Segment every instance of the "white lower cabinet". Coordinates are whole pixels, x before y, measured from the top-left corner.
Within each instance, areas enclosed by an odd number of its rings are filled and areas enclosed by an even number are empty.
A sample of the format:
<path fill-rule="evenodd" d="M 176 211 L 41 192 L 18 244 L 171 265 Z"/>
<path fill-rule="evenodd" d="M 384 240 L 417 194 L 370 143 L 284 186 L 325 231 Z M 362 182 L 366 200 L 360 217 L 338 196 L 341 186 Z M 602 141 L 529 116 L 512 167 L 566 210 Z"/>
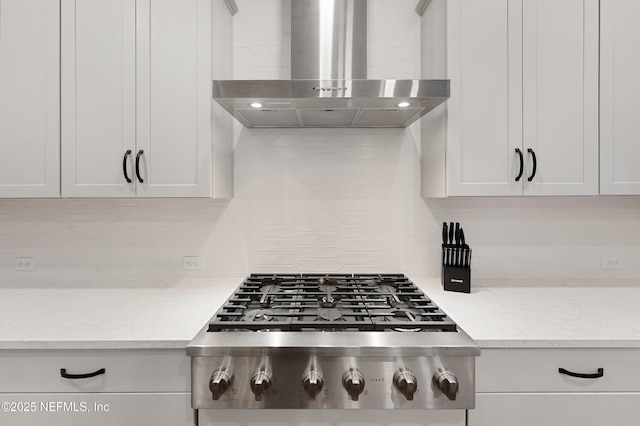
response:
<path fill-rule="evenodd" d="M 16 426 L 47 425 L 51 426 L 88 425 L 102 426 L 115 425 L 194 426 L 194 414 L 190 401 L 190 362 L 184 350 L 143 350 L 36 350 L 0 351 L 0 424 Z"/>
<path fill-rule="evenodd" d="M 476 394 L 476 408 L 469 411 L 469 426 L 543 426 L 603 426 L 637 426 L 640 421 L 640 393 L 520 393 Z"/>
<path fill-rule="evenodd" d="M 0 414 L 0 424 L 16 426 L 78 426 L 82 425 L 105 426 L 142 425 L 167 426 L 194 426 L 193 411 L 190 406 L 190 393 L 85 393 L 67 394 L 60 393 L 46 394 L 26 394 L 1 394 L 2 410 Z"/>
<path fill-rule="evenodd" d="M 618 426 L 637 425 L 640 421 L 640 350 L 628 349 L 483 349 L 482 354 L 476 361 L 476 407 L 468 412 L 468 426 L 531 426 L 535 425 L 556 426 L 574 425 L 587 426 L 605 425 Z M 594 377 L 575 377 L 560 373 L 560 368 L 570 372 Z"/>

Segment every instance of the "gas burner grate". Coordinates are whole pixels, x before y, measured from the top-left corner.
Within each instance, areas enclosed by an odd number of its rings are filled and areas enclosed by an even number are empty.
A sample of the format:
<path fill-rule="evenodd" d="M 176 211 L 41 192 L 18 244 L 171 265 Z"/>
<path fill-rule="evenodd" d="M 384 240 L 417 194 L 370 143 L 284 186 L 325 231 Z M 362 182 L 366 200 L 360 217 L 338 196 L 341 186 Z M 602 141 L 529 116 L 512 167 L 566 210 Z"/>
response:
<path fill-rule="evenodd" d="M 219 310 L 209 324 L 208 331 L 274 331 L 438 331 L 442 332 L 457 331 L 456 324 L 443 312 L 412 282 L 402 274 L 251 274 Z"/>

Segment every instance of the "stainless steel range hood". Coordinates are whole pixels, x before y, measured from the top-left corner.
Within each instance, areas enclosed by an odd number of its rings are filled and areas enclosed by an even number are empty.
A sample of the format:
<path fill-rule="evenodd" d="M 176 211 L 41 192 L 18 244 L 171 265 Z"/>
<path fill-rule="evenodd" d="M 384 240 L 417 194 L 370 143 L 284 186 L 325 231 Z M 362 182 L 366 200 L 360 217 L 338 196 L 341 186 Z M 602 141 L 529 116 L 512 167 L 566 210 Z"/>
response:
<path fill-rule="evenodd" d="M 449 98 L 449 80 L 367 80 L 367 0 L 291 0 L 291 80 L 213 80 L 213 98 L 246 127 L 406 127 Z"/>

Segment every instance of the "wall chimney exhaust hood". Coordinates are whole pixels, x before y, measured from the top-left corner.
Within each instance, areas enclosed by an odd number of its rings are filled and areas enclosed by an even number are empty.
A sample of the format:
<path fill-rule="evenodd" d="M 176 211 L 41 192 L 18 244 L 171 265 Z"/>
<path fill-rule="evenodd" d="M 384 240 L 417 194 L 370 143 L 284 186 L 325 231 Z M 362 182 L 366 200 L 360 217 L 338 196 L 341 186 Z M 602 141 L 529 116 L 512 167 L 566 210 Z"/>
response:
<path fill-rule="evenodd" d="M 353 127 L 357 128 L 386 127 L 406 127 L 445 101 L 450 93 L 449 80 L 367 80 L 367 0 L 292 0 L 291 5 L 291 80 L 213 80 L 213 98 L 246 127 L 264 128 L 277 127 Z"/>

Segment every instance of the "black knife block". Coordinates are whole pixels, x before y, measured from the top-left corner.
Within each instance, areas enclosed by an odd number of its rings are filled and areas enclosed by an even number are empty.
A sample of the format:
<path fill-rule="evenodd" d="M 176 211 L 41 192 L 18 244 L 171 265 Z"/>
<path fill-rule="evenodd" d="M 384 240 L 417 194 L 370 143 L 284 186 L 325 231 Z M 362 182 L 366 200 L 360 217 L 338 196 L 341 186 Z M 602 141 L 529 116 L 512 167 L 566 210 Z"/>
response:
<path fill-rule="evenodd" d="M 442 271 L 442 282 L 444 290 L 457 292 L 470 293 L 470 267 L 465 267 L 443 266 Z"/>
<path fill-rule="evenodd" d="M 448 291 L 470 293 L 470 266 L 455 266 L 445 265 L 445 249 L 443 245 L 442 256 L 442 280 L 443 290 Z"/>

